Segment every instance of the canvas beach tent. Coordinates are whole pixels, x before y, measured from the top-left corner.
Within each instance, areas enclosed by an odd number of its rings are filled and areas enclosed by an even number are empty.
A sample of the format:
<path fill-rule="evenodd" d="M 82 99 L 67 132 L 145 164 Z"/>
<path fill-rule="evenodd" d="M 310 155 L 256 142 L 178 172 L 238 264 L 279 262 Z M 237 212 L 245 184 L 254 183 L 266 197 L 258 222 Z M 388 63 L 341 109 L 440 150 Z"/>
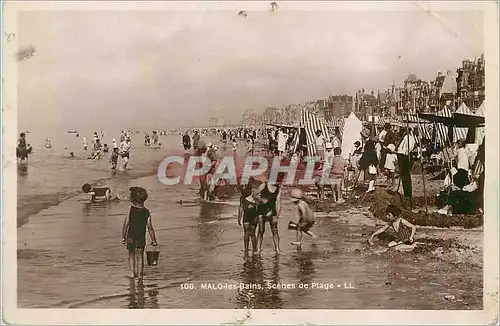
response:
<path fill-rule="evenodd" d="M 342 156 L 345 160 L 349 158 L 349 154 L 353 148 L 356 141 L 361 141 L 361 136 L 360 134 L 363 129 L 363 124 L 361 120 L 352 112 L 349 116 L 345 121 L 342 136 L 342 143 L 341 147 L 342 151 Z"/>
<path fill-rule="evenodd" d="M 302 114 L 301 127 L 305 128 L 307 143 L 307 154 L 310 156 L 316 156 L 316 146 L 315 148 L 316 140 L 316 131 L 321 130 L 325 138 L 329 141 L 330 135 L 324 119 L 317 117 L 317 115 L 304 109 L 303 108 Z"/>
<path fill-rule="evenodd" d="M 461 139 L 466 139 L 469 128 L 465 127 L 454 127 L 453 136 L 455 141 Z M 455 112 L 461 114 L 470 116 L 474 116 L 473 112 L 469 109 L 465 103 L 462 103 L 459 107 Z"/>
<path fill-rule="evenodd" d="M 404 127 L 408 126 L 408 127 L 417 129 L 417 133 L 415 135 L 418 139 L 420 143 L 422 139 L 433 139 L 432 134 L 433 136 L 433 125 L 428 121 L 421 118 L 416 115 L 408 114 L 403 118 L 402 125 Z"/>
<path fill-rule="evenodd" d="M 479 145 L 482 143 L 482 142 L 485 136 L 485 127 L 483 126 L 478 126 L 477 128 L 476 126 L 475 143 Z M 485 117 L 485 101 L 483 101 L 479 108 L 477 110 L 475 114 L 478 117 Z"/>

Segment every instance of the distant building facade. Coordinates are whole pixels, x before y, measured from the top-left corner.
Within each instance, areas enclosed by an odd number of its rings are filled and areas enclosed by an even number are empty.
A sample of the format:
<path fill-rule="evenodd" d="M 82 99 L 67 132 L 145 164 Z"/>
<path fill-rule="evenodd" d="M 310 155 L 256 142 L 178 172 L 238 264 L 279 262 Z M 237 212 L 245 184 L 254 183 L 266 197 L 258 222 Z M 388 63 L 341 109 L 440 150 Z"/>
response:
<path fill-rule="evenodd" d="M 477 60 L 472 61 L 468 60 L 464 60 L 461 67 L 457 70 L 456 85 L 457 83 L 457 101 L 460 103 L 464 102 L 468 107 L 474 110 L 478 108 L 485 99 L 485 66 L 484 55 L 480 55 L 482 56 Z"/>

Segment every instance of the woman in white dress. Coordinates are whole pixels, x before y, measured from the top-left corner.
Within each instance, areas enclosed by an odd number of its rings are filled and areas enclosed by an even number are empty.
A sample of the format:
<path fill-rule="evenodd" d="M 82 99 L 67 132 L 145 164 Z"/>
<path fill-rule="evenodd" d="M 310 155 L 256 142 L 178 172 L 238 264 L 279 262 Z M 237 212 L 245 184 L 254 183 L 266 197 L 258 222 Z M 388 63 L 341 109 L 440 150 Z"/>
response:
<path fill-rule="evenodd" d="M 284 133 L 283 130 L 280 129 L 278 133 L 278 149 L 280 157 L 282 156 L 286 149 L 286 145 L 288 138 L 288 134 Z"/>

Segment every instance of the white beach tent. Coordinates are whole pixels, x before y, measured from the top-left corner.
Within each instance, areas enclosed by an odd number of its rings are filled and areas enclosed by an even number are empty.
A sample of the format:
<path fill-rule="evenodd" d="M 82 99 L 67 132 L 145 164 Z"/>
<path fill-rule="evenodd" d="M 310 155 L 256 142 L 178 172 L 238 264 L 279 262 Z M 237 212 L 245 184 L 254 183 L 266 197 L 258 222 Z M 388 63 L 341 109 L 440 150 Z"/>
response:
<path fill-rule="evenodd" d="M 360 134 L 363 128 L 363 124 L 352 111 L 349 117 L 345 121 L 342 134 L 342 156 L 344 159 L 348 159 L 350 153 L 356 141 L 361 141 L 361 136 Z"/>
<path fill-rule="evenodd" d="M 475 143 L 479 145 L 481 144 L 485 135 L 485 127 L 483 126 L 476 128 Z M 476 116 L 485 117 L 485 101 L 483 101 L 479 108 L 477 110 L 475 114 Z"/>
<path fill-rule="evenodd" d="M 467 137 L 468 129 L 470 128 L 464 127 L 454 127 L 454 133 L 453 138 L 454 136 L 454 141 L 456 141 L 460 139 L 466 139 Z M 474 115 L 473 112 L 469 109 L 465 103 L 462 103 L 456 111 L 456 113 L 458 113 L 468 115 Z"/>

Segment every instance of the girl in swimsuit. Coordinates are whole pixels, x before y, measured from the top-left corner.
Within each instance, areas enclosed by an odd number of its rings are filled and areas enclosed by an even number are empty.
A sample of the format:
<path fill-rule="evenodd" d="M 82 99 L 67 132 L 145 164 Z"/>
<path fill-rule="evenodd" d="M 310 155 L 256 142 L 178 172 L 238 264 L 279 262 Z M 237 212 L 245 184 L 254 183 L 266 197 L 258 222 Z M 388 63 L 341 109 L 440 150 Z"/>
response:
<path fill-rule="evenodd" d="M 151 240 L 151 245 L 156 246 L 157 242 L 154 228 L 153 227 L 151 215 L 148 209 L 143 206 L 148 197 L 147 191 L 143 188 L 139 187 L 129 187 L 131 206 L 129 212 L 124 221 L 122 232 L 122 244 L 126 244 L 128 252 L 128 257 L 130 276 L 132 278 L 136 277 L 143 278 L 144 262 L 144 250 L 146 243 L 146 229 L 148 229 Z"/>
<path fill-rule="evenodd" d="M 385 226 L 373 233 L 369 241 L 370 244 L 373 244 L 374 237 L 384 232 L 388 229 L 392 227 L 396 233 L 399 239 L 399 244 L 405 244 L 409 245 L 413 244 L 416 230 L 416 226 L 412 224 L 400 216 L 401 212 L 400 208 L 394 205 L 389 205 L 386 210 L 389 221 Z"/>
<path fill-rule="evenodd" d="M 244 251 L 246 256 L 248 253 L 250 239 L 252 243 L 252 249 L 255 254 L 257 251 L 257 241 L 255 233 L 257 224 L 258 212 L 258 197 L 259 191 L 258 187 L 252 187 L 249 183 L 246 188 L 242 192 L 240 200 L 240 205 L 238 211 L 238 225 L 243 226 L 244 232 Z"/>
<path fill-rule="evenodd" d="M 281 173 L 275 185 L 268 181 L 264 183 L 259 187 L 260 197 L 258 223 L 259 223 L 258 240 L 259 253 L 262 251 L 263 235 L 264 237 L 266 221 L 270 224 L 276 254 L 282 253 L 279 246 L 278 220 L 281 209 L 281 198 L 280 185 L 283 180 L 283 176 Z"/>

